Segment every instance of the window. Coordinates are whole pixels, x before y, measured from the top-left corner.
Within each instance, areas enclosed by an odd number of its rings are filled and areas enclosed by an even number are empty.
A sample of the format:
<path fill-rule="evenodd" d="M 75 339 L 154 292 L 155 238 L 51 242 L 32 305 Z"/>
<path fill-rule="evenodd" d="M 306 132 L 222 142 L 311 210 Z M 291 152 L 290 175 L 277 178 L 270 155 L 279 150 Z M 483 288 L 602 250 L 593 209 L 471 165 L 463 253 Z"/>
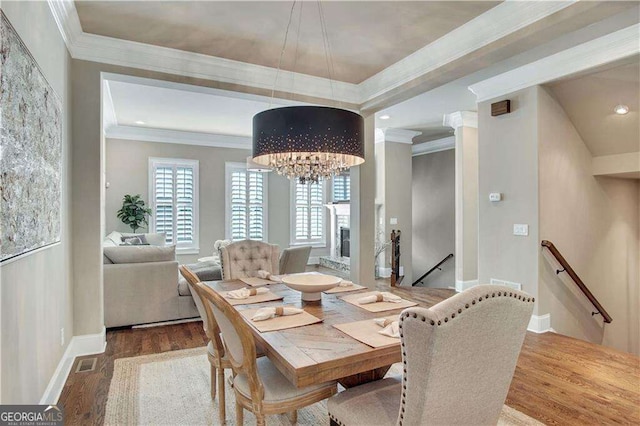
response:
<path fill-rule="evenodd" d="M 267 241 L 267 178 L 266 173 L 247 171 L 245 163 L 226 163 L 226 238 L 234 241 L 247 239 Z"/>
<path fill-rule="evenodd" d="M 332 178 L 333 196 L 333 202 L 348 201 L 350 200 L 350 175 L 346 174 L 341 175 L 337 175 Z"/>
<path fill-rule="evenodd" d="M 291 202 L 292 206 L 291 227 L 291 244 L 304 244 L 325 245 L 325 205 L 326 199 L 325 182 L 314 184 L 301 184 L 296 180 L 292 180 L 291 187 Z"/>
<path fill-rule="evenodd" d="M 165 233 L 167 244 L 175 244 L 178 251 L 190 253 L 198 253 L 198 160 L 193 160 L 154 158 L 149 158 L 149 183 L 152 212 L 150 223 L 151 232 Z"/>

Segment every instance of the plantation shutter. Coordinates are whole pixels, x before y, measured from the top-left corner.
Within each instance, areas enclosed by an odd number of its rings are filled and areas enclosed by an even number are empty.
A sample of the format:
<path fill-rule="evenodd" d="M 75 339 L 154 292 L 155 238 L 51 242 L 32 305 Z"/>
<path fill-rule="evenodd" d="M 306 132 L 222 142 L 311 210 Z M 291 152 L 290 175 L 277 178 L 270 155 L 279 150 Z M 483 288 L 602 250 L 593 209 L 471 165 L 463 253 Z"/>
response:
<path fill-rule="evenodd" d="M 350 200 L 350 175 L 338 175 L 332 178 L 333 182 L 333 202 L 346 201 Z"/>
<path fill-rule="evenodd" d="M 244 168 L 239 166 L 233 167 L 228 175 L 228 182 L 230 197 L 230 224 L 228 225 L 231 239 L 235 241 L 245 239 L 264 240 L 266 235 L 266 210 L 265 177 L 263 173 L 248 171 Z"/>
<path fill-rule="evenodd" d="M 294 227 L 293 231 L 295 238 L 295 242 L 319 242 L 324 240 L 324 182 L 316 184 L 302 184 L 296 181 L 294 188 L 293 201 L 295 206 L 294 217 Z"/>
<path fill-rule="evenodd" d="M 151 159 L 151 163 L 153 172 L 152 183 L 153 192 L 151 197 L 153 201 L 152 226 L 152 232 L 165 233 L 167 244 L 174 244 L 179 248 L 195 248 L 197 244 L 196 208 L 197 204 L 197 161 L 191 160 L 174 160 L 174 162 L 162 159 Z"/>

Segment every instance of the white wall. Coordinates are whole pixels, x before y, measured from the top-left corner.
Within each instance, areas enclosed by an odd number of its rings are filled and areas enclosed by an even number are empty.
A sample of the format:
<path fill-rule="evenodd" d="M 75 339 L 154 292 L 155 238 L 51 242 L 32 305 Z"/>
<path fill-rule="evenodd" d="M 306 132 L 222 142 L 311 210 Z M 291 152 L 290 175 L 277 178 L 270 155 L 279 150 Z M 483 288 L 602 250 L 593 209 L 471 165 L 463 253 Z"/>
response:
<path fill-rule="evenodd" d="M 413 243 L 412 260 L 415 280 L 434 266 L 446 256 L 455 252 L 455 149 L 443 151 L 412 157 L 412 199 Z M 425 287 L 453 287 L 455 283 L 455 275 L 456 259 L 452 258 L 441 266 L 441 271 L 436 270 L 423 281 Z"/>
<path fill-rule="evenodd" d="M 73 321 L 71 242 L 71 201 L 70 122 L 70 58 L 49 8 L 46 2 L 2 2 L 2 9 L 38 63 L 47 79 L 63 102 L 63 146 L 62 233 L 61 244 L 25 256 L 0 266 L 0 300 L 1 322 L 0 354 L 1 390 L 0 401 L 4 404 L 34 404 L 38 403 L 74 332 Z M 60 328 L 65 328 L 65 338 L 61 346 Z"/>

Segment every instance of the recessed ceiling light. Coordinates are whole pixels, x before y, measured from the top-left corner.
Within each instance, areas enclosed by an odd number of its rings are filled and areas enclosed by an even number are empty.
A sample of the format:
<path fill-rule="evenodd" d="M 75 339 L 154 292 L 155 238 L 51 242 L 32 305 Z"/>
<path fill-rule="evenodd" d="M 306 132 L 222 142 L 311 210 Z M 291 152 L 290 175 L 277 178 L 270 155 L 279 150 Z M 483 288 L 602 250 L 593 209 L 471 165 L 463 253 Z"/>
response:
<path fill-rule="evenodd" d="M 391 115 L 385 115 L 387 114 L 379 116 L 380 119 L 382 120 L 386 120 L 392 117 L 389 116 Z"/>
<path fill-rule="evenodd" d="M 137 120 L 139 121 L 135 121 L 135 124 L 142 125 L 146 124 L 145 123 L 144 121 Z"/>
<path fill-rule="evenodd" d="M 629 111 L 629 107 L 625 105 L 619 104 L 621 105 L 617 105 L 614 109 L 614 111 L 616 114 L 623 115 L 627 114 Z"/>

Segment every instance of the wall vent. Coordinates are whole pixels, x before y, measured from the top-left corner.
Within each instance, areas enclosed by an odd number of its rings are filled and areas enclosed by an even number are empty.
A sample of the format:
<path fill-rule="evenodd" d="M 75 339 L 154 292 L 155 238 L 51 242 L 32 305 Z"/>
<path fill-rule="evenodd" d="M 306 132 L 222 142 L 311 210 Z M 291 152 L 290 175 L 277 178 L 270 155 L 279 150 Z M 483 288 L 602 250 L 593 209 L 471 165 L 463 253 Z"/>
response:
<path fill-rule="evenodd" d="M 516 290 L 522 290 L 522 285 L 519 283 L 512 282 L 504 280 L 497 279 L 491 278 L 490 280 L 490 284 L 493 285 L 499 285 L 508 287 L 512 288 Z"/>
<path fill-rule="evenodd" d="M 94 371 L 97 363 L 97 358 L 93 357 L 95 358 L 88 358 L 80 360 L 77 365 L 75 372 L 77 373 Z"/>

